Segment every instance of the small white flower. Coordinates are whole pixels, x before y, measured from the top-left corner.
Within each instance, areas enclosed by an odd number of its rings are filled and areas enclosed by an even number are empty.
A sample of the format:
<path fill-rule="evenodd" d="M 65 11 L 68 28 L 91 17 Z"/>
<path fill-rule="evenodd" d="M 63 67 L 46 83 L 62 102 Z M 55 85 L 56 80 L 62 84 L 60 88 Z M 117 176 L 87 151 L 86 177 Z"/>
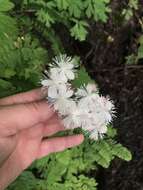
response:
<path fill-rule="evenodd" d="M 109 97 L 100 97 L 101 99 L 101 103 L 105 110 L 108 111 L 113 111 L 114 113 L 115 107 L 113 103 L 110 99 Z"/>
<path fill-rule="evenodd" d="M 66 85 L 65 82 L 60 78 L 61 77 L 57 75 L 56 71 L 53 71 L 49 73 L 49 79 L 42 80 L 41 83 L 43 87 L 48 89 L 48 97 L 51 98 L 55 98 L 56 95 L 61 88 L 63 88 L 61 89 L 65 88 L 65 86 L 69 87 L 71 85 L 67 83 Z"/>
<path fill-rule="evenodd" d="M 113 103 L 109 98 L 109 97 L 104 98 L 106 97 L 100 97 L 100 104 L 101 102 L 102 111 L 106 118 L 106 120 L 109 124 L 112 120 L 113 115 L 114 117 L 115 111 L 115 107 Z"/>
<path fill-rule="evenodd" d="M 67 116 L 63 119 L 63 124 L 64 122 L 65 127 L 69 129 L 70 128 L 75 128 L 82 127 L 84 124 L 84 126 L 89 124 L 88 119 L 86 110 L 84 110 L 80 109 L 80 108 L 77 102 L 73 101 L 70 108 L 67 112 Z"/>
<path fill-rule="evenodd" d="M 80 118 L 81 114 L 77 107 L 77 106 L 76 102 L 72 101 L 74 102 L 71 102 L 71 106 L 69 110 L 67 112 L 67 116 L 63 119 L 63 123 L 65 127 L 65 128 L 70 129 L 72 129 L 80 127 Z"/>
<path fill-rule="evenodd" d="M 54 98 L 54 103 L 53 103 L 55 110 L 56 110 L 62 115 L 68 114 L 67 113 L 71 106 L 72 102 L 73 101 L 69 98 L 71 98 L 73 94 L 73 90 L 72 90 L 65 85 L 63 85 L 55 92 L 56 93 L 52 95 L 53 100 Z"/>
<path fill-rule="evenodd" d="M 60 78 L 66 82 L 69 80 L 73 80 L 75 77 L 74 69 L 75 65 L 74 63 L 74 59 L 70 58 L 72 57 L 68 57 L 65 55 L 59 55 L 61 56 L 57 56 L 54 60 L 53 58 L 53 64 L 51 64 L 52 68 L 51 71 L 56 70 L 56 71 L 60 77 Z M 57 66 L 55 69 L 55 65 Z"/>
<path fill-rule="evenodd" d="M 85 109 L 89 111 L 87 112 L 94 112 L 92 111 L 96 110 L 96 112 L 100 112 L 101 108 L 101 107 L 97 100 L 98 100 L 99 96 L 98 94 L 94 94 L 94 95 L 86 97 L 84 97 L 78 100 L 79 102 L 79 106 L 80 104 L 81 109 Z"/>

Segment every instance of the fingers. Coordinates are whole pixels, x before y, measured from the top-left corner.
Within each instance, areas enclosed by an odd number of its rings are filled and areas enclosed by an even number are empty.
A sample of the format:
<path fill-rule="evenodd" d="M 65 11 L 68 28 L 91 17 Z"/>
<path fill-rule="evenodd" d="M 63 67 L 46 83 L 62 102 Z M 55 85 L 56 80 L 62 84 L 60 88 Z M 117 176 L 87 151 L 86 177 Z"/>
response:
<path fill-rule="evenodd" d="M 70 148 L 78 145 L 82 143 L 84 139 L 83 135 L 73 135 L 75 136 L 60 137 L 56 137 L 51 139 L 45 140 L 41 143 L 40 148 L 38 154 L 38 158 L 40 158 L 49 154 L 50 153 L 62 151 L 68 148 Z"/>
<path fill-rule="evenodd" d="M 62 123 L 62 122 L 59 118 L 57 114 L 55 113 L 52 117 L 51 119 L 46 122 L 45 123 L 44 132 L 43 133 L 43 137 L 47 137 L 52 135 L 60 131 L 62 131 L 66 130 Z"/>
<path fill-rule="evenodd" d="M 0 168 L 1 166 L 4 162 L 9 156 L 12 152 L 16 146 L 16 140 L 15 136 L 11 136 L 10 138 L 8 137 L 0 138 Z"/>
<path fill-rule="evenodd" d="M 0 135 L 3 136 L 7 136 L 16 134 L 19 131 L 28 128 L 37 124 L 40 123 L 47 121 L 54 113 L 53 109 L 48 105 L 46 101 L 39 101 L 41 102 L 36 102 L 25 104 L 21 104 L 10 106 L 4 107 L 0 109 Z"/>
<path fill-rule="evenodd" d="M 53 124 L 45 126 L 43 134 L 43 137 L 48 137 L 57 133 L 58 132 L 66 130 L 63 126 L 56 123 L 54 124 Z"/>
<path fill-rule="evenodd" d="M 17 176 L 21 174 L 21 172 L 25 169 L 36 159 L 38 150 L 39 150 L 40 145 L 42 136 L 42 131 L 43 125 L 39 124 L 40 125 L 35 126 L 35 130 L 33 132 L 32 128 L 27 131 L 26 130 L 21 132 L 18 139 L 17 145 L 14 151 L 13 152 L 2 166 L 0 169 L 0 190 L 4 190 L 11 182 L 15 180 Z"/>
<path fill-rule="evenodd" d="M 43 94 L 40 87 L 39 89 L 35 89 L 28 92 L 21 93 L 14 95 L 4 98 L 0 99 L 0 106 L 4 106 L 9 105 L 18 104 L 31 102 L 41 100 L 44 98 L 44 92 Z"/>

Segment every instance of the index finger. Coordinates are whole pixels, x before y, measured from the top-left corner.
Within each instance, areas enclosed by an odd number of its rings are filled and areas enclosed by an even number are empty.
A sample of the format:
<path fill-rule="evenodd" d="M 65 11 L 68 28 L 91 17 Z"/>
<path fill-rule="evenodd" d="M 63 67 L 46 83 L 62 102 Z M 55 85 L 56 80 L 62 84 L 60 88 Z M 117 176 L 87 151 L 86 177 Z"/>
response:
<path fill-rule="evenodd" d="M 0 110 L 0 136 L 7 136 L 16 134 L 19 130 L 23 130 L 23 129 L 31 127 L 39 123 L 41 123 L 47 121 L 54 113 L 54 111 L 52 107 L 48 105 L 46 101 L 42 101 L 38 102 L 35 102 L 23 104 L 21 104 L 10 106 L 2 107 Z"/>
<path fill-rule="evenodd" d="M 21 93 L 14 95 L 3 98 L 0 99 L 0 106 L 3 106 L 16 104 L 27 103 L 35 101 L 42 100 L 44 98 L 45 98 L 46 93 L 45 95 L 43 90 L 42 92 L 42 89 L 40 88 L 32 90 L 29 90 L 31 91 Z"/>

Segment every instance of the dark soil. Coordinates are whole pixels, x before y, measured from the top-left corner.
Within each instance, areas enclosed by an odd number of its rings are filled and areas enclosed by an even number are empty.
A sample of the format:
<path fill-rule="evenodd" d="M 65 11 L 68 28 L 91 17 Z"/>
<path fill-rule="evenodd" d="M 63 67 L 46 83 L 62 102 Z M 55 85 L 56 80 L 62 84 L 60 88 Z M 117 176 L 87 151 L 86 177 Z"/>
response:
<path fill-rule="evenodd" d="M 120 13 L 123 7 L 127 7 L 127 1 L 112 0 L 112 6 L 113 11 L 107 24 L 97 24 L 95 25 L 91 23 L 91 28 L 89 37 L 86 43 L 81 43 L 73 42 L 73 49 L 74 53 L 79 54 L 82 58 L 87 70 L 92 77 L 99 85 L 102 94 L 109 94 L 115 102 L 117 109 L 117 117 L 114 122 L 114 127 L 118 128 L 118 140 L 132 151 L 133 157 L 132 161 L 128 163 L 120 160 L 115 160 L 109 169 L 101 171 L 101 174 L 99 182 L 100 190 L 143 190 L 143 59 L 136 65 L 125 65 L 126 56 L 137 51 L 136 39 L 140 36 L 142 32 L 140 27 L 139 20 L 143 14 L 143 2 L 141 2 L 140 9 L 128 23 L 123 22 L 122 18 L 120 17 Z"/>

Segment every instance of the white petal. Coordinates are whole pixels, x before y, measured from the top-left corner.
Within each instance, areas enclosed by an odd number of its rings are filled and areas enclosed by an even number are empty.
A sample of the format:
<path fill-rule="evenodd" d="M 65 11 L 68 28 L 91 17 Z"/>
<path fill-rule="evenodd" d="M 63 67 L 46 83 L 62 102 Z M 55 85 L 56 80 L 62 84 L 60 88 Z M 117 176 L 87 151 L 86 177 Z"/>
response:
<path fill-rule="evenodd" d="M 95 84 L 89 83 L 86 88 L 88 93 L 90 94 L 94 92 L 97 92 L 97 88 Z"/>
<path fill-rule="evenodd" d="M 66 65 L 66 67 L 67 69 L 72 70 L 74 67 L 74 65 L 69 63 L 69 64 Z"/>
<path fill-rule="evenodd" d="M 53 68 L 49 71 L 51 71 L 50 74 L 50 78 L 57 84 L 63 83 L 67 82 L 67 78 L 64 77 L 66 76 L 62 77 L 64 76 L 60 73 L 62 72 L 60 68 Z"/>
<path fill-rule="evenodd" d="M 71 100 L 64 99 L 60 99 L 62 100 L 57 100 L 59 101 L 55 102 L 54 106 L 57 111 L 62 115 L 68 115 L 69 111 L 69 110 L 71 107 Z"/>
<path fill-rule="evenodd" d="M 62 70 L 59 72 L 61 80 L 65 82 L 65 84 L 68 80 L 64 71 Z"/>
<path fill-rule="evenodd" d="M 57 80 L 57 78 L 59 74 L 59 70 L 56 68 L 51 68 L 50 71 L 50 78 L 54 80 Z"/>
<path fill-rule="evenodd" d="M 76 93 L 75 92 L 76 96 L 81 97 L 83 97 L 87 95 L 87 92 L 84 90 L 80 88 L 81 89 L 78 89 Z"/>
<path fill-rule="evenodd" d="M 107 132 L 107 126 L 105 125 L 101 126 L 100 126 L 98 130 L 100 130 L 98 132 L 102 134 L 108 133 Z"/>
<path fill-rule="evenodd" d="M 65 128 L 70 129 L 78 128 L 79 126 L 75 124 L 72 117 L 71 116 L 67 116 L 67 117 L 63 119 L 63 121 Z"/>
<path fill-rule="evenodd" d="M 51 83 L 50 80 L 42 80 L 41 83 L 44 87 L 48 87 Z"/>
<path fill-rule="evenodd" d="M 67 98 L 71 98 L 69 97 L 73 96 L 73 92 L 74 94 L 73 90 L 67 90 L 66 95 Z"/>
<path fill-rule="evenodd" d="M 67 70 L 66 75 L 68 79 L 73 80 L 75 77 L 75 75 L 73 71 L 69 70 Z"/>
<path fill-rule="evenodd" d="M 110 113 L 106 112 L 105 115 L 106 120 L 109 124 L 112 120 L 112 117 Z"/>
<path fill-rule="evenodd" d="M 77 110 L 77 105 L 75 101 L 71 100 L 69 101 L 68 102 L 68 106 L 66 106 L 70 109 L 67 109 L 67 114 L 71 114 L 76 111 L 74 110 Z"/>
<path fill-rule="evenodd" d="M 53 98 L 53 99 L 58 98 L 58 94 L 57 89 L 55 86 L 50 86 L 48 89 L 48 97 Z"/>
<path fill-rule="evenodd" d="M 91 139 L 98 140 L 99 136 L 97 131 L 95 130 L 91 132 L 90 137 Z"/>

